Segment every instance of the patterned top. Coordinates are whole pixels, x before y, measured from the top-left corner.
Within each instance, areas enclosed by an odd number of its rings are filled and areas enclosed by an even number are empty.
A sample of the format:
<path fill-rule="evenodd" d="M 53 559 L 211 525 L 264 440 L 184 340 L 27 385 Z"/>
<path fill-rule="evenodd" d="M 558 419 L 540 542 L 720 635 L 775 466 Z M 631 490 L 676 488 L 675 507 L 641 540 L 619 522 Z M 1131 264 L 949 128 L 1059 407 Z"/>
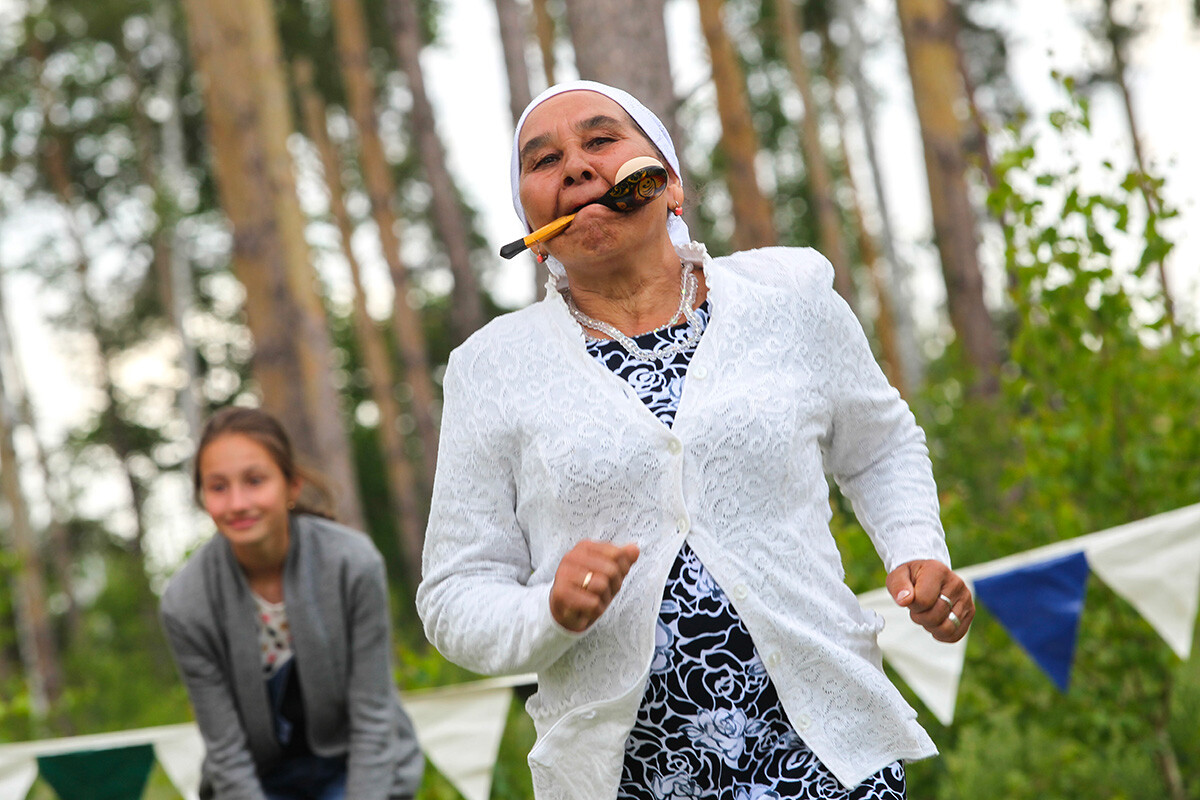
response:
<path fill-rule="evenodd" d="M 896 762 L 851 791 L 844 789 L 810 750 L 790 724 L 751 637 L 719 585 L 685 541 L 668 577 L 656 630 L 654 655 L 646 690 L 626 746 L 618 800 L 690 800 L 695 797 L 722 800 L 782 800 L 808 798 L 830 800 L 903 800 L 905 794 L 904 769 Z M 672 427 L 694 346 L 662 361 L 644 361 L 630 355 L 617 341 L 588 338 L 587 351 L 635 389 L 644 403 L 666 427 Z M 637 346 L 651 350 L 687 337 L 688 323 L 634 337 Z M 697 310 L 698 323 L 704 328 L 711 314 L 707 300 Z"/>
<path fill-rule="evenodd" d="M 285 664 L 292 659 L 293 655 L 291 634 L 284 602 L 273 603 L 252 592 L 258 611 L 257 617 L 263 677 L 268 680 L 274 677 Z"/>
<path fill-rule="evenodd" d="M 937 490 L 922 433 L 900 395 L 888 384 L 852 311 L 832 289 L 833 267 L 812 249 L 764 248 L 711 259 L 696 242 L 676 252 L 704 269 L 713 315 L 688 368 L 684 392 L 670 430 L 646 408 L 633 388 L 588 354 L 580 327 L 559 293 L 491 321 L 451 353 L 445 370 L 441 446 L 416 605 L 427 636 L 445 657 L 473 671 L 491 674 L 538 672 L 537 692 L 525 703 L 539 737 L 527 758 L 539 800 L 613 796 L 620 781 L 626 740 L 641 701 L 666 579 L 685 541 L 733 601 L 799 734 L 841 783 L 855 786 L 893 760 L 932 757 L 937 749 L 897 687 L 879 666 L 881 617 L 862 606 L 844 579 L 837 543 L 828 528 L 830 477 L 851 501 L 886 569 L 924 557 L 949 562 L 937 507 Z M 556 623 L 546 602 L 562 555 L 583 537 L 635 543 L 642 552 L 621 592 L 588 632 L 576 635 Z"/>

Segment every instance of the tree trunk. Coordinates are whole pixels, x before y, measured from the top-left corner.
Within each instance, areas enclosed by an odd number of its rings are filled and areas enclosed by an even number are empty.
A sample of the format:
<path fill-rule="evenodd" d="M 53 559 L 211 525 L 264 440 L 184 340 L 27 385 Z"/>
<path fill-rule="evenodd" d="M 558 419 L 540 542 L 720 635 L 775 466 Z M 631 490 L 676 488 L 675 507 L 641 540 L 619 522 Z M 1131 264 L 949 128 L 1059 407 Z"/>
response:
<path fill-rule="evenodd" d="M 924 381 L 924 358 L 918 341 L 913 313 L 914 305 L 911 292 L 912 276 L 911 265 L 899 256 L 891 221 L 890 205 L 887 199 L 876 141 L 875 99 L 859 68 L 866 51 L 856 21 L 859 11 L 854 0 L 839 0 L 838 14 L 847 33 L 844 55 L 840 60 L 853 91 L 864 138 L 864 145 L 871 177 L 875 205 L 879 219 L 880 240 L 884 258 L 891 269 L 885 273 L 888 293 L 893 300 L 892 306 L 895 322 L 897 346 L 903 371 L 903 383 L 909 387 L 919 387 Z"/>
<path fill-rule="evenodd" d="M 535 21 L 535 32 L 541 56 L 544 76 L 547 86 L 552 86 L 557 83 L 555 47 L 556 41 L 556 27 L 554 19 L 548 8 L 548 0 L 532 0 L 532 5 Z"/>
<path fill-rule="evenodd" d="M 0 279 L 0 370 L 5 363 L 11 366 L 7 381 L 12 397 L 13 418 L 11 427 L 23 426 L 30 432 L 35 450 L 35 461 L 50 509 L 50 519 L 46 534 L 51 564 L 59 587 L 67 601 L 66 618 L 66 634 L 68 642 L 73 641 L 80 631 L 82 619 L 72 574 L 72 546 L 63 523 L 65 503 L 57 490 L 58 484 L 49 467 L 45 450 L 38 435 L 35 418 L 6 312 L 2 279 Z M 5 377 L 0 374 L 0 384 Z"/>
<path fill-rule="evenodd" d="M 837 204 L 832 174 L 821 143 L 819 112 L 813 93 L 811 72 L 802 49 L 800 38 L 804 24 L 798 20 L 800 12 L 793 0 L 774 0 L 780 38 L 791 77 L 802 98 L 804 113 L 801 128 L 801 139 L 811 194 L 814 199 L 817 213 L 820 249 L 833 265 L 835 288 L 852 308 L 857 306 L 856 291 L 850 269 L 849 258 L 843 243 L 840 211 Z"/>
<path fill-rule="evenodd" d="M 678 124 L 676 112 L 678 103 L 674 90 L 664 16 L 665 0 L 566 0 L 566 12 L 580 77 L 619 87 L 629 92 L 659 117 L 666 127 L 680 154 L 687 140 Z"/>
<path fill-rule="evenodd" d="M 43 569 L 20 480 L 21 469 L 14 445 L 13 420 L 5 390 L 3 376 L 0 371 L 0 486 L 10 511 L 9 532 L 11 551 L 15 559 L 15 591 L 18 634 L 17 641 L 29 688 L 32 713 L 37 721 L 45 720 L 54 710 L 61 696 L 63 687 L 61 666 L 47 611 Z"/>
<path fill-rule="evenodd" d="M 62 207 L 64 221 L 70 241 L 76 251 L 74 270 L 79 282 L 78 300 L 82 318 L 81 325 L 93 338 L 97 346 L 97 368 L 100 392 L 105 396 L 105 407 L 101 415 L 101 425 L 107 432 L 107 440 L 121 466 L 122 476 L 128 488 L 135 524 L 132 546 L 136 557 L 140 560 L 144 557 L 146 525 L 144 516 L 145 488 L 129 466 L 135 449 L 129 440 L 112 379 L 112 369 L 98 305 L 88 286 L 89 260 L 83 234 L 79 229 L 76 212 L 79 204 L 69 171 L 66 155 L 68 144 L 56 133 L 49 113 L 53 100 L 39 78 L 39 98 L 42 108 L 46 133 L 43 138 L 43 160 L 45 177 Z M 31 52 L 40 72 L 45 59 L 40 43 L 35 40 L 31 44 Z"/>
<path fill-rule="evenodd" d="M 835 70 L 835 60 L 832 56 L 832 42 L 823 37 L 823 45 L 826 50 L 825 66 L 826 78 L 831 87 L 831 106 L 838 131 L 839 160 L 846 171 L 842 177 L 848 190 L 849 206 L 860 258 L 867 270 L 878 307 L 874 327 L 884 363 L 884 369 L 892 385 L 905 397 L 909 397 L 910 388 L 905 379 L 904 357 L 899 342 L 893 300 L 875 240 L 867 226 L 846 145 L 848 125 L 837 98 L 838 75 Z"/>
<path fill-rule="evenodd" d="M 1104 0 L 1103 5 L 1105 15 L 1104 24 L 1111 50 L 1113 79 L 1118 87 L 1129 128 L 1132 149 L 1139 176 L 1139 186 L 1150 214 L 1157 215 L 1161 212 L 1161 202 L 1155 189 L 1147 179 L 1147 166 L 1143 151 L 1139 125 L 1127 76 L 1128 71 L 1125 54 L 1125 42 L 1121 27 L 1113 17 L 1113 0 Z M 1169 288 L 1165 260 L 1160 258 L 1155 262 L 1161 285 L 1165 314 L 1172 330 L 1176 330 L 1176 319 L 1173 300 Z"/>
<path fill-rule="evenodd" d="M 332 370 L 332 346 L 304 235 L 304 218 L 298 202 L 287 140 L 291 127 L 287 90 L 280 59 L 280 44 L 269 0 L 185 0 L 191 46 L 203 89 L 215 177 L 222 207 L 234 227 L 233 269 L 246 290 L 245 313 L 255 344 L 253 367 L 266 409 L 282 419 L 304 460 L 321 467 L 336 491 L 338 516 L 348 525 L 361 527 L 363 522 L 355 475 L 337 394 L 329 377 Z"/>
<path fill-rule="evenodd" d="M 505 63 L 509 95 L 510 112 L 514 128 L 524 109 L 532 99 L 530 79 L 525 47 L 529 28 L 521 5 L 515 0 L 495 0 L 501 44 Z"/>
<path fill-rule="evenodd" d="M 712 67 L 712 78 L 716 91 L 718 111 L 722 127 L 721 144 L 729 161 L 725 177 L 731 199 L 734 222 L 733 247 L 738 250 L 775 245 L 777 241 L 770 204 L 760 190 L 755 163 L 758 152 L 758 140 L 753 126 L 744 77 L 734 46 L 723 27 L 722 0 L 698 0 L 702 30 L 708 46 Z"/>
<path fill-rule="evenodd" d="M 179 392 L 178 403 L 193 442 L 198 442 L 202 423 L 202 404 L 198 361 L 186 325 L 187 316 L 194 305 L 193 279 L 191 267 L 178 226 L 180 214 L 178 200 L 186 173 L 184 130 L 179 108 L 182 77 L 179 47 L 172 33 L 172 9 L 166 2 L 160 2 L 155 8 L 156 41 L 165 54 L 156 87 L 159 96 L 167 99 L 169 112 L 161 127 L 161 165 L 157 189 L 164 202 L 159 203 L 159 209 L 166 209 L 156 246 L 156 263 L 161 259 L 160 274 L 164 279 L 166 310 L 180 346 L 179 362 L 183 370 L 185 383 Z"/>
<path fill-rule="evenodd" d="M 532 100 L 529 72 L 525 49 L 528 27 L 522 8 L 515 0 L 495 0 L 502 48 L 504 55 L 509 93 L 510 114 L 515 128 L 525 108 Z M 549 273 L 545 264 L 530 260 L 534 264 L 532 295 L 535 300 L 543 297 L 545 284 Z"/>
<path fill-rule="evenodd" d="M 397 426 L 402 412 L 394 394 L 394 376 L 384 336 L 368 313 L 359 265 L 351 246 L 353 226 L 345 204 L 341 176 L 341 162 L 328 135 L 324 103 L 312 86 L 312 63 L 302 59 L 294 65 L 294 75 L 301 103 L 306 134 L 313 142 L 320 155 L 329 196 L 330 212 L 340 233 L 343 252 L 348 262 L 354 288 L 354 329 L 368 377 L 371 396 L 379 411 L 378 427 L 383 458 L 387 470 L 389 494 L 392 510 L 399 525 L 401 551 L 404 555 L 409 589 L 419 584 L 425 519 L 415 473 L 408 454 L 403 435 Z"/>
<path fill-rule="evenodd" d="M 349 112 L 357 127 L 362 171 L 382 249 L 394 287 L 392 324 L 404 370 L 404 378 L 412 392 L 412 411 L 421 448 L 422 477 L 425 485 L 432 484 L 438 447 L 438 430 L 435 413 L 436 397 L 428 361 L 426 340 L 419 313 L 408 301 L 410 288 L 408 270 L 400 255 L 400 241 L 397 234 L 398 222 L 393 212 L 394 182 L 379 134 L 378 121 L 374 108 L 375 88 L 369 69 L 366 26 L 359 0 L 333 0 L 332 6 L 338 53 Z"/>
<path fill-rule="evenodd" d="M 435 115 L 428 96 L 420 62 L 420 53 L 423 46 L 416 0 L 388 0 L 387 10 L 397 57 L 406 76 L 412 101 L 410 120 L 414 141 L 431 190 L 433 222 L 445 249 L 454 281 L 450 319 L 456 343 L 463 341 L 485 322 L 478 277 L 471 262 L 470 229 L 460 201 L 460 195 L 449 170 L 445 149 L 437 133 Z"/>
<path fill-rule="evenodd" d="M 984 395 L 994 395 L 998 389 L 999 355 L 990 313 L 985 304 L 983 280 L 978 258 L 976 222 L 967 181 L 967 160 L 964 148 L 964 125 L 956 110 L 965 100 L 954 39 L 955 23 L 953 12 L 946 0 L 896 0 L 913 89 L 913 93 L 924 149 L 935 237 L 942 263 L 950 318 L 966 360 L 976 373 L 975 390 Z"/>

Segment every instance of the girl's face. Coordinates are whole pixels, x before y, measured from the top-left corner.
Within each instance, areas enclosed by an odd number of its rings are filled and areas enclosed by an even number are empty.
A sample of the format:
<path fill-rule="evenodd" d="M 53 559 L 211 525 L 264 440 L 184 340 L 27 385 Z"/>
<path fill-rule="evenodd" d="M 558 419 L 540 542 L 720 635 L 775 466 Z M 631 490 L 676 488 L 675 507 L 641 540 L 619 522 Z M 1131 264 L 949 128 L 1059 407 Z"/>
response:
<path fill-rule="evenodd" d="M 281 469 L 266 448 L 252 437 L 238 433 L 226 433 L 209 442 L 200 454 L 201 498 L 205 511 L 211 516 L 219 531 L 237 550 L 251 548 L 259 549 L 286 548 L 288 533 L 288 510 L 299 494 L 300 482 L 289 483 Z"/>

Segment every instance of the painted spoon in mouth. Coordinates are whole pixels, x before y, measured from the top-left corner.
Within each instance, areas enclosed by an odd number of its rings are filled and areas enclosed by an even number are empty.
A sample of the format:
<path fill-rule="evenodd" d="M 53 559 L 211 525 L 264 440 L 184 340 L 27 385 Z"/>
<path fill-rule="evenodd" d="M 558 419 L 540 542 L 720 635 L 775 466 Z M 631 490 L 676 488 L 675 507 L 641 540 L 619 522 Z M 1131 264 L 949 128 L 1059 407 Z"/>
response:
<path fill-rule="evenodd" d="M 640 156 L 625 162 L 617 172 L 615 183 L 604 195 L 583 205 L 576 212 L 560 217 L 526 236 L 510 243 L 500 249 L 500 255 L 506 259 L 510 259 L 536 242 L 546 241 L 561 233 L 572 222 L 579 210 L 589 205 L 600 204 L 615 211 L 630 212 L 645 205 L 661 195 L 667 186 L 668 176 L 667 170 L 658 160 L 648 156 Z"/>

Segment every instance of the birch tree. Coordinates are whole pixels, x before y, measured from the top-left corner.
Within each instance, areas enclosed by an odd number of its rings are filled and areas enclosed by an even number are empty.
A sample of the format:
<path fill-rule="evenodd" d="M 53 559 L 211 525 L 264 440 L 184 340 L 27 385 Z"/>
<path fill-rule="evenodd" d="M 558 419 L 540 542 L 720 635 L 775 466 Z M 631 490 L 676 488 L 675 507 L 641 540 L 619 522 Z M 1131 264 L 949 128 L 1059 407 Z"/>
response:
<path fill-rule="evenodd" d="M 935 239 L 940 254 L 951 322 L 966 360 L 977 373 L 976 389 L 987 396 L 997 392 L 1000 357 L 990 312 L 985 303 L 983 277 L 978 258 L 978 237 L 968 181 L 968 164 L 964 147 L 965 124 L 958 111 L 965 99 L 954 36 L 956 26 L 952 9 L 946 0 L 896 0 L 925 157 Z"/>
<path fill-rule="evenodd" d="M 835 289 L 853 309 L 857 304 L 856 291 L 850 269 L 849 257 L 843 242 L 841 214 L 837 203 L 832 173 L 821 143 L 819 111 L 812 88 L 812 74 L 801 46 L 802 23 L 799 18 L 801 13 L 792 0 L 775 0 L 775 10 L 779 28 L 779 35 L 791 77 L 803 101 L 804 109 L 801 124 L 801 138 L 810 187 L 817 211 L 820 249 L 833 265 Z"/>
<path fill-rule="evenodd" d="M 737 250 L 777 244 L 777 234 L 772 220 L 771 205 L 760 189 L 756 166 L 759 147 L 757 135 L 753 126 L 743 71 L 739 63 L 735 48 L 726 31 L 723 18 L 723 0 L 698 0 L 702 30 L 708 46 L 721 126 L 721 146 L 728 161 L 728 167 L 725 178 L 731 200 L 734 225 L 732 245 Z"/>
<path fill-rule="evenodd" d="M 352 248 L 353 224 L 346 206 L 341 182 L 342 164 L 327 131 L 327 117 L 324 103 L 312 86 L 312 62 L 300 59 L 292 68 L 300 100 L 305 132 L 318 151 L 328 192 L 330 213 L 339 232 L 342 250 L 348 264 L 353 286 L 353 322 L 355 337 L 361 351 L 368 378 L 371 397 L 379 411 L 378 432 L 387 472 L 389 501 L 399 525 L 401 549 L 404 555 L 409 587 L 415 587 L 420 580 L 420 565 L 425 521 L 421 509 L 421 491 L 399 426 L 401 411 L 394 392 L 394 373 L 383 333 L 368 313 L 360 266 Z"/>
<path fill-rule="evenodd" d="M 35 718 L 43 720 L 51 713 L 61 697 L 63 689 L 62 672 L 58 652 L 49 621 L 43 564 L 39 555 L 34 530 L 20 477 L 22 471 L 14 441 L 13 416 L 5 389 L 4 375 L 0 371 L 0 488 L 9 511 L 7 547 L 15 558 L 15 587 L 18 645 L 30 694 L 32 708 Z"/>
<path fill-rule="evenodd" d="M 410 120 L 414 142 L 430 187 L 434 226 L 445 250 L 454 282 L 450 317 L 457 344 L 483 325 L 485 321 L 478 277 L 472 263 L 470 227 L 463 211 L 460 194 L 450 173 L 446 151 L 438 135 L 435 116 L 428 94 L 419 56 L 424 45 L 415 0 L 388 0 L 387 8 L 396 54 L 407 80 L 411 101 Z"/>
<path fill-rule="evenodd" d="M 403 377 L 413 394 L 411 407 L 422 449 L 423 479 L 426 485 L 431 485 L 436 464 L 438 438 L 435 391 L 428 361 L 426 338 L 417 309 L 409 301 L 411 286 L 409 271 L 400 254 L 399 222 L 393 209 L 395 185 L 380 135 L 378 119 L 374 106 L 376 93 L 374 80 L 369 69 L 366 23 L 359 0 L 333 0 L 331 7 L 342 79 L 347 99 L 348 111 L 356 126 L 362 174 L 384 258 L 387 262 L 394 289 L 392 324 L 404 372 Z"/>
<path fill-rule="evenodd" d="M 304 218 L 298 202 L 287 139 L 291 130 L 287 88 L 282 72 L 278 34 L 269 0 L 184 0 L 191 49 L 203 87 L 212 162 L 221 203 L 233 229 L 233 270 L 246 290 L 245 313 L 255 344 L 252 366 L 266 407 L 284 422 L 305 459 L 322 468 L 337 491 L 339 517 L 349 525 L 361 527 L 362 514 L 338 397 L 329 378 L 332 368 L 332 346 L 304 235 Z"/>
<path fill-rule="evenodd" d="M 525 108 L 532 100 L 529 71 L 525 50 L 529 27 L 521 6 L 514 0 L 495 0 L 502 49 L 504 56 L 509 94 L 509 106 L 514 128 Z M 545 264 L 526 256 L 526 260 L 533 263 L 533 296 L 536 300 L 542 296 L 549 273 Z"/>
<path fill-rule="evenodd" d="M 677 102 L 673 85 L 664 14 L 665 0 L 565 0 L 566 15 L 580 77 L 616 86 L 635 96 L 661 119 L 681 152 L 686 140 L 678 124 L 676 112 Z"/>

